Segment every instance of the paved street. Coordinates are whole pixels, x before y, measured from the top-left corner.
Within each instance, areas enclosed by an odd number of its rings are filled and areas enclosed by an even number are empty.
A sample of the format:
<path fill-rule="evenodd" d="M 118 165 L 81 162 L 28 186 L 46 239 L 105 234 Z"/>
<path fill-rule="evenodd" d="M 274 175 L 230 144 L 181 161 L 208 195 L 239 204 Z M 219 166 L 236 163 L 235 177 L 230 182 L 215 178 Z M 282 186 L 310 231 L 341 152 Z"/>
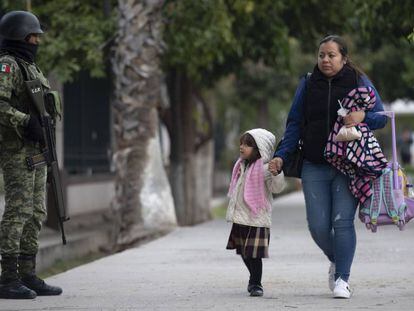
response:
<path fill-rule="evenodd" d="M 271 233 L 270 256 L 264 263 L 263 283 L 265 291 L 264 298 L 249 298 L 246 288 L 248 276 L 240 258 L 232 251 L 224 250 L 231 225 L 220 219 L 194 227 L 179 228 L 167 236 L 137 248 L 126 251 L 71 270 L 48 279 L 50 283 L 62 286 L 65 293 L 59 297 L 39 297 L 32 301 L 0 301 L 0 310 L 261 310 L 414 310 L 414 223 L 410 223 L 404 232 L 399 232 L 396 227 L 381 227 L 376 235 L 366 230 L 357 219 L 356 223 L 358 230 L 358 245 L 350 282 L 355 294 L 350 300 L 332 300 L 327 282 L 328 262 L 314 244 L 306 228 L 303 196 L 298 192 L 280 198 L 274 202 L 274 221 Z"/>

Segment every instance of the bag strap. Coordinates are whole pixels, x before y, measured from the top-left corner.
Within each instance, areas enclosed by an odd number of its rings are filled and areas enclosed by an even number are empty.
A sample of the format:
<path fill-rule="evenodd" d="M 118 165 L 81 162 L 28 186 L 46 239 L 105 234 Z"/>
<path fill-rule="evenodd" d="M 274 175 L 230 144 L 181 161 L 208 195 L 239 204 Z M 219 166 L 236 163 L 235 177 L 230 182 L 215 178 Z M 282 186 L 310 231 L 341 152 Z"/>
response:
<path fill-rule="evenodd" d="M 373 192 L 371 198 L 369 213 L 372 224 L 377 224 L 377 219 L 380 214 L 381 210 L 381 206 L 383 205 L 385 210 L 394 223 L 397 225 L 400 219 L 400 214 L 401 208 L 397 208 L 392 187 L 393 181 L 392 171 L 387 167 L 383 172 L 383 174 L 378 178 L 378 182 L 373 182 L 371 186 Z"/>
<path fill-rule="evenodd" d="M 304 76 L 305 80 L 305 84 L 304 93 L 303 117 L 301 121 L 300 128 L 300 136 L 299 145 L 302 145 L 303 143 L 302 139 L 306 124 L 306 109 L 307 105 L 306 101 L 307 97 L 307 90 L 310 77 L 311 79 L 312 74 L 311 72 L 307 72 Z"/>
<path fill-rule="evenodd" d="M 388 185 L 387 189 L 383 189 L 382 193 L 384 202 L 384 206 L 388 214 L 392 219 L 395 224 L 397 224 L 400 219 L 399 214 L 399 212 L 400 208 L 396 206 L 396 201 L 394 196 L 393 185 L 393 174 L 392 170 L 388 169 L 387 173 L 384 177 L 385 182 L 384 183 L 385 187 L 386 186 Z"/>
<path fill-rule="evenodd" d="M 300 134 L 300 137 L 298 143 L 298 149 L 301 150 L 302 150 L 303 146 L 303 139 L 302 141 L 303 134 L 305 127 L 305 113 L 303 113 L 303 117 L 301 121 L 299 130 Z M 311 72 L 307 72 L 303 77 L 305 78 L 304 100 L 306 100 L 306 92 L 308 81 L 312 74 Z M 283 137 L 279 142 L 276 147 L 276 151 L 278 151 L 283 140 Z M 306 102 L 303 104 L 305 104 L 303 108 L 306 109 Z"/>
<path fill-rule="evenodd" d="M 382 194 L 383 188 L 382 189 L 383 181 L 383 173 L 379 178 L 378 176 L 378 181 L 377 183 L 375 179 L 371 184 L 372 192 L 370 205 L 369 208 L 369 212 L 370 222 L 375 225 L 377 224 L 377 220 L 380 213 L 380 208 L 382 204 L 382 200 L 383 198 Z"/>
<path fill-rule="evenodd" d="M 302 123 L 305 123 L 305 119 L 307 103 L 306 102 L 307 96 L 307 92 L 309 80 L 311 78 L 312 74 L 311 72 L 307 72 L 305 76 L 304 74 L 305 81 L 304 96 L 304 105 L 303 114 L 304 118 Z"/>

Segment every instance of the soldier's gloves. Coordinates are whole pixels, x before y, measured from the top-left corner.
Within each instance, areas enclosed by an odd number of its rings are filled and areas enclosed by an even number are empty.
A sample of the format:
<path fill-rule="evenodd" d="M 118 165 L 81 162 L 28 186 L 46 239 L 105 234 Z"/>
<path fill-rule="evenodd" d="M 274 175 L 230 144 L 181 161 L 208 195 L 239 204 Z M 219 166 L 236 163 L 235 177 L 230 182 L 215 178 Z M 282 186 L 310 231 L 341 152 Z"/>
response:
<path fill-rule="evenodd" d="M 42 128 L 40 124 L 39 119 L 36 117 L 31 115 L 29 120 L 25 129 L 24 135 L 27 140 L 34 142 L 40 142 L 43 146 L 45 142 L 44 139 Z"/>

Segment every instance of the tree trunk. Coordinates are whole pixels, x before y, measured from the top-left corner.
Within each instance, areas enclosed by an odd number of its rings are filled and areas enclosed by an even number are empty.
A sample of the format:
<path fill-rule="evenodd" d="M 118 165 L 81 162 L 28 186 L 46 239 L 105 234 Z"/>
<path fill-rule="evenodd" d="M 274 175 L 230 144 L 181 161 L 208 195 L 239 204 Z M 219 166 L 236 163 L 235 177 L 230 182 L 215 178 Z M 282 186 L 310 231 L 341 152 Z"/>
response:
<path fill-rule="evenodd" d="M 266 100 L 262 100 L 259 104 L 258 119 L 258 126 L 265 129 L 269 128 L 269 110 L 268 103 Z"/>
<path fill-rule="evenodd" d="M 171 105 L 170 122 L 165 122 L 168 124 L 171 138 L 171 168 L 170 177 L 178 221 L 180 225 L 193 225 L 210 219 L 210 200 L 212 193 L 213 159 L 212 124 L 207 103 L 204 102 L 190 79 L 183 73 L 176 70 L 171 72 L 169 79 L 169 90 Z M 207 124 L 198 124 L 201 122 Z"/>
<path fill-rule="evenodd" d="M 160 69 L 160 56 L 163 50 L 163 46 L 160 29 L 161 25 L 161 12 L 162 0 L 119 0 L 119 22 L 114 54 L 112 61 L 115 80 L 115 97 L 113 103 L 114 153 L 114 164 L 116 172 L 115 187 L 115 197 L 112 205 L 115 220 L 114 241 L 118 248 L 132 244 L 139 237 L 146 226 L 155 228 L 176 225 L 172 195 L 161 159 L 160 146 L 158 136 L 159 123 L 157 111 L 161 98 L 162 73 Z"/>

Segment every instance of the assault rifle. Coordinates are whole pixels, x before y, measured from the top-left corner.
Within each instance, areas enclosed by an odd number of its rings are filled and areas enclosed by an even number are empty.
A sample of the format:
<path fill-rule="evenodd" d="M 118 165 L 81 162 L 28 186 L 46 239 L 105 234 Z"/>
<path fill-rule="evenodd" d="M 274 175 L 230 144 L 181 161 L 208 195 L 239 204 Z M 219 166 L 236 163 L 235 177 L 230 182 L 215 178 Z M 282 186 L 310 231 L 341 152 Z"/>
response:
<path fill-rule="evenodd" d="M 27 90 L 33 105 L 39 118 L 40 124 L 42 128 L 45 143 L 42 147 L 42 152 L 36 155 L 26 158 L 27 163 L 30 170 L 34 170 L 35 168 L 47 165 L 48 169 L 48 181 L 51 187 L 58 219 L 58 223 L 61 231 L 63 244 L 66 245 L 66 240 L 63 223 L 69 219 L 66 214 L 64 203 L 63 193 L 61 184 L 61 180 L 56 152 L 54 130 L 52 120 L 45 107 L 45 100 L 54 100 L 48 96 L 44 96 L 42 85 L 39 79 L 25 81 Z"/>

